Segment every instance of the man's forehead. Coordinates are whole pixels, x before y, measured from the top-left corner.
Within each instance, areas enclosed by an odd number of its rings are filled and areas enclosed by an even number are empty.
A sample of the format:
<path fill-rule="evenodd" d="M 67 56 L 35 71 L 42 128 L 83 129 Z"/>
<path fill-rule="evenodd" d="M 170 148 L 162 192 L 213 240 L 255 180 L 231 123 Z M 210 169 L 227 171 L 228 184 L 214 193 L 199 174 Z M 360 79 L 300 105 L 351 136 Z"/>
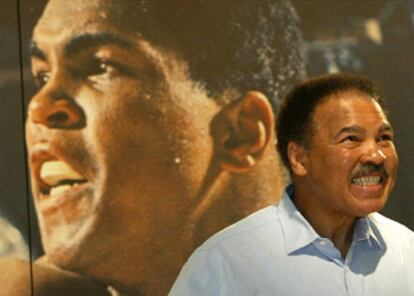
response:
<path fill-rule="evenodd" d="M 385 111 L 376 100 L 369 96 L 369 95 L 357 90 L 347 90 L 328 97 L 317 107 L 316 112 L 318 118 L 313 118 L 319 121 L 324 118 L 324 122 L 329 125 L 332 130 L 336 129 L 343 129 L 345 125 L 349 127 L 363 119 L 366 124 L 373 124 L 380 130 L 385 129 L 383 128 L 392 129 Z"/>
<path fill-rule="evenodd" d="M 69 1 L 61 0 L 51 0 L 47 5 L 36 27 L 35 32 L 41 30 L 39 31 L 45 32 L 51 29 L 52 26 L 55 30 L 69 28 L 77 26 L 81 27 L 87 25 L 99 24 L 106 25 L 110 24 L 114 26 L 123 27 L 128 22 L 128 29 L 132 29 L 133 19 L 137 17 L 140 13 L 145 11 L 144 7 L 146 2 L 138 1 L 125 1 L 95 0 L 73 0 Z"/>
<path fill-rule="evenodd" d="M 325 111 L 329 111 L 330 114 L 338 113 L 338 109 L 344 109 L 356 111 L 361 111 L 361 105 L 372 105 L 377 112 L 383 114 L 386 118 L 386 112 L 376 99 L 370 95 L 358 89 L 351 88 L 349 89 L 341 90 L 333 93 L 321 99 L 320 103 L 318 103 L 315 109 L 328 109 Z M 325 106 L 322 108 L 318 107 Z"/>
<path fill-rule="evenodd" d="M 50 11 L 62 13 L 67 12 L 80 12 L 84 10 L 100 11 L 105 10 L 117 12 L 121 12 L 123 10 L 128 11 L 129 8 L 142 6 L 147 2 L 140 0 L 135 0 L 131 1 L 127 0 L 120 0 L 116 1 L 112 0 L 73 0 L 69 1 L 61 0 L 49 0 L 49 1 L 46 7 L 46 11 Z"/>

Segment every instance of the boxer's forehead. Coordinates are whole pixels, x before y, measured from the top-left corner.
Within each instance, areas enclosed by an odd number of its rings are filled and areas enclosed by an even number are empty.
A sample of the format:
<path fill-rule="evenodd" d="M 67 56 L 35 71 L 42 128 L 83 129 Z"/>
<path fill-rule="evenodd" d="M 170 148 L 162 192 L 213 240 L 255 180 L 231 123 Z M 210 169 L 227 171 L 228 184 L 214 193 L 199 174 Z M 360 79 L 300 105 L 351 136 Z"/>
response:
<path fill-rule="evenodd" d="M 46 7 L 42 16 L 36 26 L 34 33 L 34 37 L 37 31 L 48 32 L 54 32 L 76 27 L 81 28 L 85 28 L 92 25 L 97 26 L 110 25 L 122 30 L 127 22 L 130 25 L 134 23 L 129 21 L 138 16 L 141 12 L 145 12 L 146 2 L 138 1 L 120 1 L 98 0 L 75 0 L 71 1 L 57 0 L 51 0 Z M 132 27 L 128 25 L 128 31 Z"/>

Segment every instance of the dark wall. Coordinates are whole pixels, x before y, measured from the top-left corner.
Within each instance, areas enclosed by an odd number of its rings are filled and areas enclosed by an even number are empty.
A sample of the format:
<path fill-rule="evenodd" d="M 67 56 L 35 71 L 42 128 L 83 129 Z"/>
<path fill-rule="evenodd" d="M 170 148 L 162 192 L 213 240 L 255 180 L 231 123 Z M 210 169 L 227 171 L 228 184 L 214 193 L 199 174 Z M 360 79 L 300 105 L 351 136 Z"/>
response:
<path fill-rule="evenodd" d="M 3 216 L 9 219 L 21 230 L 27 240 L 29 236 L 28 229 L 28 208 L 26 168 L 25 169 L 24 131 L 23 127 L 24 119 L 21 77 L 19 36 L 18 31 L 18 18 L 16 2 L 11 0 L 0 1 L 0 92 L 1 96 L 0 101 L 0 134 L 1 138 L 0 151 L 0 201 L 1 205 L 0 210 Z"/>
<path fill-rule="evenodd" d="M 0 214 L 7 219 L 19 229 L 27 243 L 32 245 L 32 255 L 36 257 L 41 254 L 40 239 L 37 228 L 37 223 L 30 194 L 26 165 L 26 154 L 24 142 L 24 133 L 25 109 L 26 103 L 33 92 L 33 85 L 31 81 L 29 64 L 27 56 L 27 51 L 32 28 L 41 11 L 45 1 L 36 0 L 32 1 L 0 0 L 0 7 L 0 138 Z"/>

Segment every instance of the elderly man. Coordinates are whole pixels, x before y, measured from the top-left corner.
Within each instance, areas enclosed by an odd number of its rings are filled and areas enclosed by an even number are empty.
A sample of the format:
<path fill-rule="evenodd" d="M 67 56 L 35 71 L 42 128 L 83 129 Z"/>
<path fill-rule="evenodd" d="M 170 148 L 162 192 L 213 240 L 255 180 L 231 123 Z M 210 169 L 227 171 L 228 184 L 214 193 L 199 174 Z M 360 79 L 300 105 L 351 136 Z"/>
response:
<path fill-rule="evenodd" d="M 120 292 L 130 295 L 166 295 L 182 265 L 193 250 L 212 234 L 250 213 L 275 201 L 283 188 L 283 179 L 274 145 L 275 141 L 273 112 L 268 99 L 277 107 L 278 99 L 291 82 L 301 75 L 297 18 L 289 3 L 270 1 L 165 1 L 51 0 L 34 30 L 31 50 L 33 75 L 40 87 L 28 106 L 27 139 L 33 192 L 46 255 L 33 266 L 35 294 L 81 294 L 76 289 L 82 286 L 85 295 L 105 294 L 107 286 L 113 295 Z M 14 295 L 11 274 L 2 288 Z M 19 269 L 19 263 L 14 266 L 13 272 Z"/>
<path fill-rule="evenodd" d="M 383 101 L 371 82 L 360 77 L 337 74 L 312 79 L 299 84 L 288 96 L 281 110 L 278 120 L 278 149 L 284 162 L 290 169 L 293 183 L 287 187 L 282 199 L 278 204 L 259 211 L 212 237 L 191 256 L 174 285 L 170 295 L 394 295 L 414 295 L 413 279 L 414 234 L 411 230 L 377 213 L 383 208 L 393 187 L 398 165 L 398 159 L 393 140 L 393 131 L 387 116 Z"/>

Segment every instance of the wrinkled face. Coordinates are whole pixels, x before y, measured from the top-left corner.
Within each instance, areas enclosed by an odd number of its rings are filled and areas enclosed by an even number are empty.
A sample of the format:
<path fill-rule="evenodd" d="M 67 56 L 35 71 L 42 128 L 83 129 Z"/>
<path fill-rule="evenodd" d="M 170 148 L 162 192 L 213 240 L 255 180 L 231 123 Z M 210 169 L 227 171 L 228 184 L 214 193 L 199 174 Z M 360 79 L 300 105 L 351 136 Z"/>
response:
<path fill-rule="evenodd" d="M 309 163 L 307 170 L 308 186 L 318 204 L 328 212 L 342 216 L 355 217 L 364 216 L 372 212 L 381 210 L 384 206 L 393 187 L 398 164 L 398 158 L 393 141 L 393 131 L 381 107 L 373 100 L 366 95 L 356 90 L 348 90 L 334 95 L 326 100 L 316 107 L 313 119 L 315 127 L 315 134 L 311 141 L 307 158 Z"/>
<path fill-rule="evenodd" d="M 160 50 L 115 21 L 111 21 L 110 8 L 103 6 L 94 6 L 94 1 L 51 1 L 34 31 L 32 52 L 32 71 L 40 87 L 28 107 L 27 136 L 33 192 L 46 254 L 56 264 L 64 267 L 89 266 L 95 260 L 101 264 L 108 260 L 121 264 L 125 253 L 130 261 L 142 262 L 160 252 L 169 240 L 175 237 L 185 214 L 206 178 L 212 155 L 212 143 L 209 132 L 210 121 L 218 110 L 216 103 L 211 99 L 187 77 L 186 67 L 171 54 Z"/>

